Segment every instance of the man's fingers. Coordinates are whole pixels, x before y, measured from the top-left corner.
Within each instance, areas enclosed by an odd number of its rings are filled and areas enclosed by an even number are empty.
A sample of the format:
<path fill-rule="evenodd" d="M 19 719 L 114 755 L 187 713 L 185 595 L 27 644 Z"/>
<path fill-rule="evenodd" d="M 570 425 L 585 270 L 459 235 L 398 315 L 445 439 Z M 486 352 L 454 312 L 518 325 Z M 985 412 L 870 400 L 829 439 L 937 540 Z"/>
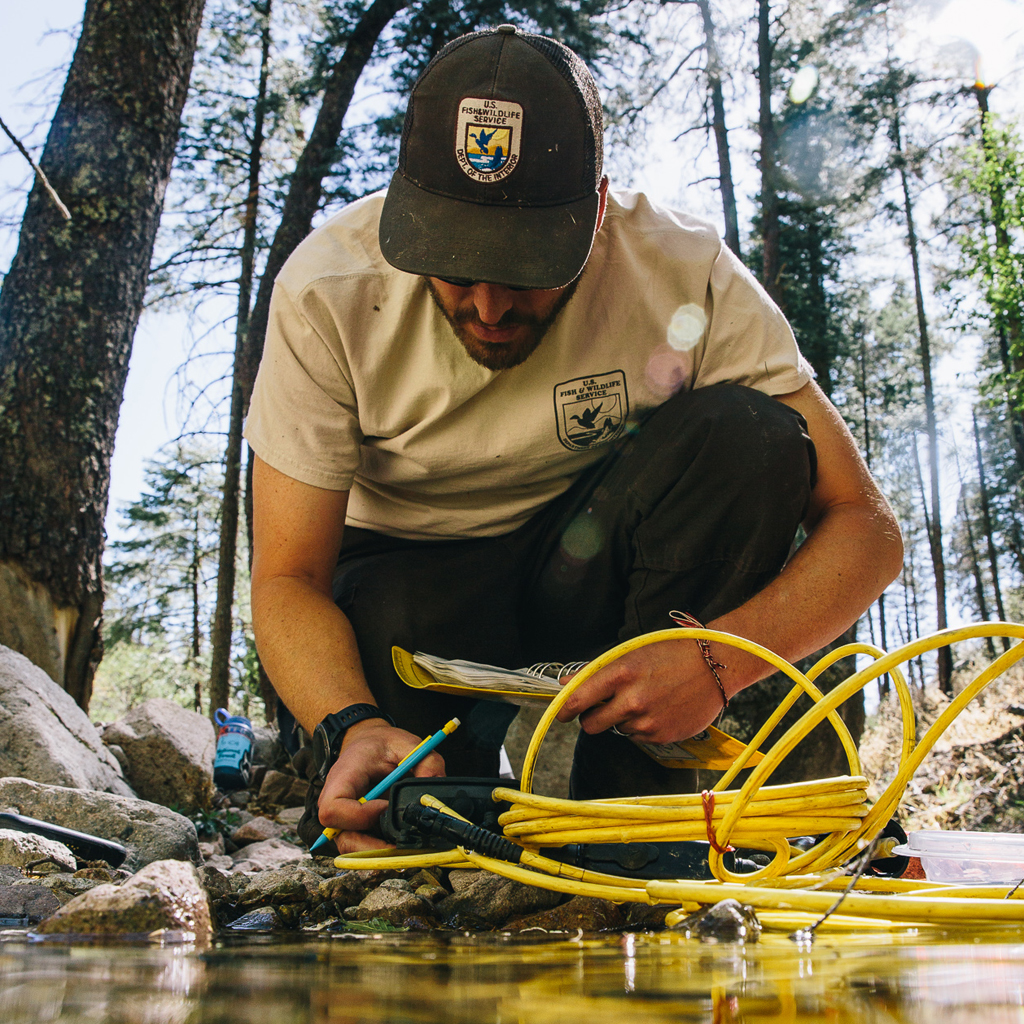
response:
<path fill-rule="evenodd" d="M 356 800 L 346 799 L 325 799 L 322 794 L 318 806 L 318 816 L 324 826 L 349 831 L 363 832 L 375 827 L 387 805 L 386 800 L 375 800 L 364 804 Z"/>
<path fill-rule="evenodd" d="M 333 841 L 340 854 L 352 853 L 362 850 L 389 848 L 389 844 L 374 836 L 355 831 L 346 831 L 338 834 Z"/>
<path fill-rule="evenodd" d="M 619 674 L 614 665 L 597 673 L 581 685 L 568 699 L 556 716 L 559 721 L 567 722 L 591 708 L 614 697 Z"/>
<path fill-rule="evenodd" d="M 444 760 L 437 752 L 433 752 L 415 766 L 410 774 L 416 777 L 422 778 L 431 777 L 442 777 L 446 774 Z"/>

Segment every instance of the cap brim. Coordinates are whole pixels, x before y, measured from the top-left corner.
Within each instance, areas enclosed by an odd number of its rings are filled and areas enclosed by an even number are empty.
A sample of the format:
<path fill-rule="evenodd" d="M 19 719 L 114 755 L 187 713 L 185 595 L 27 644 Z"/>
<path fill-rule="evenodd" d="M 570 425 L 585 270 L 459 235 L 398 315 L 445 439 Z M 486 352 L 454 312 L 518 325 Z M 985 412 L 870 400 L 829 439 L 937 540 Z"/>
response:
<path fill-rule="evenodd" d="M 589 256 L 595 233 L 600 200 L 598 191 L 582 199 L 558 206 L 524 207 L 485 205 L 445 197 L 419 188 L 398 171 L 391 181 L 381 214 L 379 238 L 382 255 L 393 266 L 411 274 L 492 282 L 523 288 L 551 289 L 567 285 L 579 275 Z"/>

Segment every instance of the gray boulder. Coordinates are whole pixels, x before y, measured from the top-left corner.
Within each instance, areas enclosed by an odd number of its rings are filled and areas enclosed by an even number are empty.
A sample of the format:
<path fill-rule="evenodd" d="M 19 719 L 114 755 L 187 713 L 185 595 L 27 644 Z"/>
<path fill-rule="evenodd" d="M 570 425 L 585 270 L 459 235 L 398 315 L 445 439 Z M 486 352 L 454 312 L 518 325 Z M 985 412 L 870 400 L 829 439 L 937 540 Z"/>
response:
<path fill-rule="evenodd" d="M 22 868 L 37 864 L 39 873 L 49 873 L 57 871 L 75 872 L 77 865 L 76 858 L 70 849 L 63 844 L 34 834 L 7 829 L 0 829 L 0 864 Z"/>
<path fill-rule="evenodd" d="M 103 733 L 103 742 L 120 748 L 127 763 L 127 778 L 140 798 L 176 808 L 187 814 L 210 807 L 213 794 L 212 776 L 216 745 L 216 735 L 212 723 L 205 717 L 164 698 L 153 698 L 134 708 L 122 719 L 107 726 Z"/>
<path fill-rule="evenodd" d="M 233 871 L 254 872 L 273 870 L 291 864 L 303 863 L 308 866 L 312 861 L 312 857 L 305 849 L 294 845 L 281 838 L 273 838 L 249 844 L 233 855 Z"/>
<path fill-rule="evenodd" d="M 190 820 L 157 804 L 135 798 L 40 784 L 20 778 L 1 778 L 0 783 L 0 810 L 8 810 L 120 843 L 128 849 L 128 857 L 124 866 L 133 871 L 153 861 L 169 859 L 186 860 L 199 865 L 202 861 L 195 826 Z"/>
<path fill-rule="evenodd" d="M 108 792 L 128 796 L 132 795 L 116 759 L 105 747 L 88 717 L 69 695 L 43 671 L 19 653 L 0 645 L 0 775 L 28 778 L 41 783 Z"/>
<path fill-rule="evenodd" d="M 179 934 L 182 940 L 204 945 L 209 943 L 212 933 L 209 903 L 193 866 L 176 861 L 158 861 L 148 865 L 121 885 L 101 884 L 71 901 L 38 926 L 39 934 L 141 935 L 161 931 Z"/>

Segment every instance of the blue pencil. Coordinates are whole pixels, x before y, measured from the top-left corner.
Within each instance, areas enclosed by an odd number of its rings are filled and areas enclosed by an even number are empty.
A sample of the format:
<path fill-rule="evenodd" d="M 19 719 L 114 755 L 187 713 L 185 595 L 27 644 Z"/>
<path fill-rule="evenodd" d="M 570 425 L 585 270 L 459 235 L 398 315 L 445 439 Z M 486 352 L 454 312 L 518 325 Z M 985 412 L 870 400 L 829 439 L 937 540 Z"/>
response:
<path fill-rule="evenodd" d="M 399 763 L 397 767 L 360 799 L 359 803 L 365 803 L 378 798 L 395 782 L 408 773 L 430 753 L 449 735 L 460 725 L 460 719 L 454 718 L 440 730 L 427 738 Z M 310 849 L 312 853 L 328 843 L 338 835 L 341 830 L 330 828 L 326 828 Z"/>

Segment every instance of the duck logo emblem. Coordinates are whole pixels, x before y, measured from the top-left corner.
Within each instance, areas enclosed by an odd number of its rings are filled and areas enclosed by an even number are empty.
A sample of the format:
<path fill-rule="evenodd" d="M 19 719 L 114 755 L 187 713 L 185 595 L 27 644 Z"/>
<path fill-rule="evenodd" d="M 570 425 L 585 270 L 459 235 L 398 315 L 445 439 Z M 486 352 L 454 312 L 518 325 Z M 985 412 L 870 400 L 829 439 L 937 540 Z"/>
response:
<path fill-rule="evenodd" d="M 467 97 L 460 101 L 457 124 L 455 153 L 457 162 L 464 173 L 475 180 L 485 183 L 499 182 L 511 174 L 518 164 L 522 131 L 522 105 L 511 101 Z"/>
<path fill-rule="evenodd" d="M 574 451 L 582 451 L 613 440 L 621 434 L 625 425 L 629 407 L 625 376 L 621 370 L 587 377 L 579 378 L 556 385 L 554 392 L 554 399 L 558 437 L 563 446 Z"/>

